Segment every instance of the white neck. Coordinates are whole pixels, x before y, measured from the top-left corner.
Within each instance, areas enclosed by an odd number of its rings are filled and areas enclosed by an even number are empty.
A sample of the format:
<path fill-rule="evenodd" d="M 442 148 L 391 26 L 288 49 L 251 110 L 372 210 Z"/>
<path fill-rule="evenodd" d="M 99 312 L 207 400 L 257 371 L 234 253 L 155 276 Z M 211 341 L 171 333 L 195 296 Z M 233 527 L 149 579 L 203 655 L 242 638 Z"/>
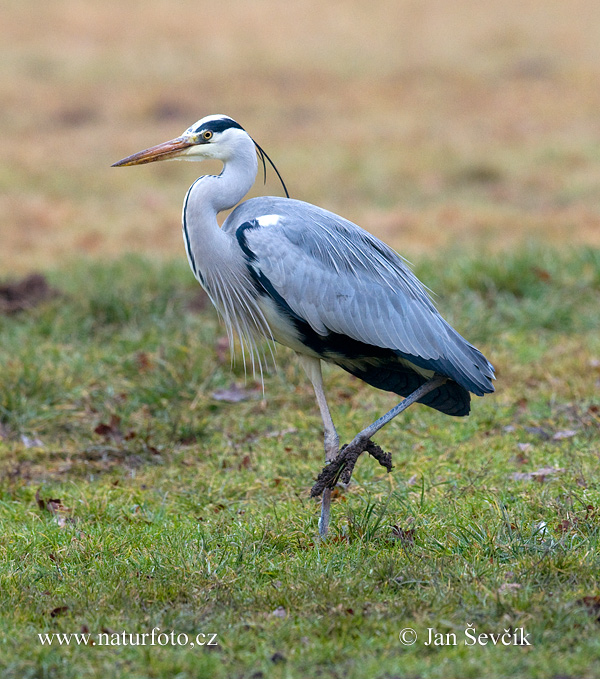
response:
<path fill-rule="evenodd" d="M 189 261 L 193 271 L 200 280 L 227 263 L 233 257 L 231 237 L 220 230 L 217 220 L 217 214 L 236 205 L 246 195 L 255 181 L 258 165 L 254 142 L 247 136 L 247 142 L 239 138 L 234 154 L 223 160 L 224 166 L 220 176 L 208 175 L 200 177 L 190 188 L 184 202 L 183 213 L 184 238 Z"/>
<path fill-rule="evenodd" d="M 236 205 L 250 189 L 255 179 L 258 166 L 254 142 L 247 136 L 249 144 L 238 144 L 234 156 L 223 160 L 224 168 L 219 176 L 208 175 L 199 178 L 189 190 L 184 203 L 183 214 L 184 239 L 191 268 L 224 319 L 232 347 L 234 330 L 240 338 L 243 356 L 245 347 L 251 356 L 253 372 L 257 366 L 262 375 L 261 356 L 256 347 L 256 338 L 260 336 L 271 338 L 272 333 L 256 298 L 254 287 L 247 270 L 247 263 L 234 235 L 222 231 L 217 222 L 217 214 Z"/>

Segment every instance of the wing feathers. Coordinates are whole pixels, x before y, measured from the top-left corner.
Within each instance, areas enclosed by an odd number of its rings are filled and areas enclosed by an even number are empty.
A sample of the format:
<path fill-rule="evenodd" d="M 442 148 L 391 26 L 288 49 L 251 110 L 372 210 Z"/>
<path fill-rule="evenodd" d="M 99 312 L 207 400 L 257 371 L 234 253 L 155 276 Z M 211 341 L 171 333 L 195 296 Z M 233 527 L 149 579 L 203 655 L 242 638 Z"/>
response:
<path fill-rule="evenodd" d="M 437 312 L 427 292 L 400 256 L 383 243 L 354 224 L 315 206 L 298 201 L 272 198 L 248 200 L 235 210 L 223 226 L 225 230 L 234 231 L 244 225 L 245 246 L 253 253 L 253 266 L 261 272 L 294 312 L 308 323 L 314 332 L 324 337 L 332 332 L 375 347 L 392 350 L 421 368 L 448 376 L 466 389 L 480 395 L 493 391 L 493 368 L 481 353 L 460 336 Z M 254 221 L 261 214 L 276 214 L 279 218 L 274 225 L 249 228 L 243 223 L 251 214 Z"/>

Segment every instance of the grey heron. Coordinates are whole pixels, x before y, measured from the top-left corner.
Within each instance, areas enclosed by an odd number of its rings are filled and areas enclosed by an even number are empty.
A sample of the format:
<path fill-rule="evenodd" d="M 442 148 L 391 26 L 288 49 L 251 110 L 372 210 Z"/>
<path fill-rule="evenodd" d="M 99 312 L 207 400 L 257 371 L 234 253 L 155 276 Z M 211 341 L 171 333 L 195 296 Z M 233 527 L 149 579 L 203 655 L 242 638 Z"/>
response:
<path fill-rule="evenodd" d="M 397 252 L 355 224 L 313 204 L 291 199 L 274 163 L 239 124 L 226 115 L 210 115 L 199 120 L 178 137 L 115 162 L 114 166 L 128 166 L 163 160 L 219 160 L 224 164 L 220 174 L 200 176 L 188 190 L 183 206 L 183 236 L 190 267 L 223 318 L 231 341 L 235 332 L 259 366 L 261 359 L 256 343 L 264 337 L 294 349 L 312 384 L 323 423 L 326 465 L 340 459 L 339 438 L 326 400 L 320 361 L 333 363 L 372 386 L 403 396 L 404 400 L 355 437 L 347 448 L 360 454 L 373 434 L 415 401 L 452 416 L 466 416 L 470 410 L 470 393 L 480 396 L 493 392 L 494 369 L 487 359 L 441 317 L 424 287 Z M 283 185 L 287 197 L 255 197 L 239 204 L 256 180 L 259 155 L 266 173 L 265 159 L 272 165 Z M 331 484 L 323 490 L 319 533 L 325 538 L 330 520 Z M 220 228 L 216 215 L 237 205 Z"/>

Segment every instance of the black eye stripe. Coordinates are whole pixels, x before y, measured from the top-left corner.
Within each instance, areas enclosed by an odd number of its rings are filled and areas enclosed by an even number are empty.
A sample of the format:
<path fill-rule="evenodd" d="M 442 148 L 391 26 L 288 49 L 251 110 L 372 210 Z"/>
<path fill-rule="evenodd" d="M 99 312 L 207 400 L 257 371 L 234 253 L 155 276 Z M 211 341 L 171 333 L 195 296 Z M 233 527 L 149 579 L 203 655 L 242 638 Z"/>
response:
<path fill-rule="evenodd" d="M 216 120 L 210 121 L 204 123 L 194 130 L 197 134 L 207 130 L 216 133 L 222 132 L 225 130 L 232 128 L 243 130 L 243 129 L 238 123 L 231 119 L 220 119 Z"/>

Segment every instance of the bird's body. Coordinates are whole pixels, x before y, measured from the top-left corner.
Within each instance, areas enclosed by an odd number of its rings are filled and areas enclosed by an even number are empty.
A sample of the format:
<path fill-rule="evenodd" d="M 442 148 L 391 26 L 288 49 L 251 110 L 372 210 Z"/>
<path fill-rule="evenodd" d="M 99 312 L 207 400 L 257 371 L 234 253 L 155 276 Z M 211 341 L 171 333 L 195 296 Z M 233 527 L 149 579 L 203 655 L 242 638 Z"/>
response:
<path fill-rule="evenodd" d="M 440 316 L 426 290 L 400 256 L 381 241 L 348 220 L 311 204 L 288 198 L 269 197 L 253 198 L 238 205 L 219 228 L 217 214 L 238 204 L 254 183 L 258 167 L 257 152 L 266 155 L 236 122 L 225 116 L 210 116 L 197 122 L 181 137 L 120 161 L 119 165 L 137 164 L 167 158 L 197 160 L 216 157 L 224 162 L 222 174 L 202 176 L 188 189 L 183 208 L 183 234 L 190 267 L 224 319 L 231 339 L 235 331 L 255 361 L 261 362 L 256 343 L 264 336 L 289 347 L 299 355 L 313 383 L 325 427 L 325 444 L 328 462 L 337 454 L 338 440 L 325 399 L 320 372 L 320 359 L 333 363 L 375 387 L 407 397 L 423 386 L 419 402 L 450 415 L 466 416 L 470 409 L 470 392 L 480 396 L 493 391 L 494 372 L 490 363 Z"/>
<path fill-rule="evenodd" d="M 254 317 L 265 321 L 268 328 L 264 334 L 300 353 L 333 363 L 377 387 L 406 397 L 436 373 L 452 379 L 419 401 L 450 415 L 465 415 L 469 413 L 470 391 L 481 396 L 490 390 L 492 373 L 484 356 L 462 338 L 438 313 L 427 292 L 402 259 L 392 249 L 353 223 L 314 205 L 290 199 L 266 197 L 248 200 L 237 207 L 223 224 L 222 230 L 237 247 L 240 275 L 249 275 L 253 283 L 252 301 L 257 307 Z"/>

